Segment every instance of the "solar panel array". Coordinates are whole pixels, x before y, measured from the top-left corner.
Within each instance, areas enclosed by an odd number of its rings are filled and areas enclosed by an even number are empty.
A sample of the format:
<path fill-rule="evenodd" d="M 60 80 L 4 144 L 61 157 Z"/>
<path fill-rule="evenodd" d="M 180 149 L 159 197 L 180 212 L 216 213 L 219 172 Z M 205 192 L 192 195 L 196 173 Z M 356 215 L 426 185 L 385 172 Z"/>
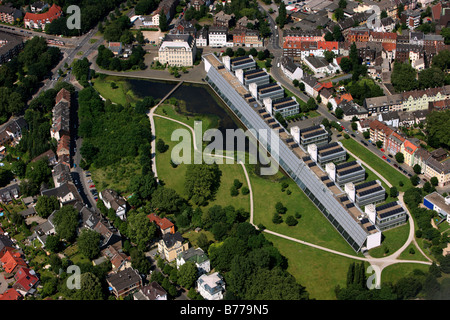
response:
<path fill-rule="evenodd" d="M 339 172 L 339 176 L 343 176 L 346 175 L 359 171 L 363 171 L 364 169 L 360 166 L 358 167 L 357 167 L 346 170 Z"/>
<path fill-rule="evenodd" d="M 303 137 L 305 139 L 319 135 L 321 135 L 327 132 L 324 130 L 320 131 L 318 131 L 311 133 L 304 134 Z"/>
<path fill-rule="evenodd" d="M 338 148 L 338 149 L 327 151 L 320 154 L 321 157 L 325 157 L 329 155 L 335 154 L 339 152 L 343 151 L 343 148 Z"/>
<path fill-rule="evenodd" d="M 306 156 L 301 159 L 305 162 L 311 160 L 310 156 Z"/>
<path fill-rule="evenodd" d="M 369 219 L 368 218 L 364 218 L 361 220 L 361 224 L 365 224 L 369 222 Z"/>
<path fill-rule="evenodd" d="M 329 181 L 326 185 L 327 187 L 331 187 L 335 185 L 335 184 L 332 180 L 330 183 Z"/>
<path fill-rule="evenodd" d="M 355 190 L 357 190 L 371 186 L 377 184 L 377 181 L 375 180 L 367 182 L 366 182 L 355 186 Z"/>
<path fill-rule="evenodd" d="M 355 161 L 350 161 L 352 162 L 348 162 L 341 164 L 340 164 L 336 166 L 336 170 L 337 170 L 351 166 L 355 165 L 356 164 L 358 163 Z"/>
<path fill-rule="evenodd" d="M 312 167 L 317 165 L 316 164 L 315 162 L 310 162 L 309 164 L 308 162 L 308 167 Z"/>
<path fill-rule="evenodd" d="M 318 126 L 320 125 L 316 125 L 314 126 L 309 127 L 302 129 L 300 129 L 300 133 L 302 133 L 310 131 L 316 130 L 322 127 Z"/>
<path fill-rule="evenodd" d="M 332 148 L 339 145 L 338 144 L 337 142 L 332 142 L 332 143 L 321 146 L 317 148 L 317 151 L 320 151 L 325 149 Z"/>
<path fill-rule="evenodd" d="M 382 219 L 383 219 L 390 216 L 400 213 L 404 212 L 405 211 L 402 207 L 400 208 L 399 208 L 383 213 L 378 216 Z"/>
<path fill-rule="evenodd" d="M 366 228 L 368 229 L 366 230 L 371 231 L 375 229 L 375 226 L 371 225 Z"/>
<path fill-rule="evenodd" d="M 397 201 L 394 201 L 392 202 L 378 206 L 377 208 L 376 206 L 376 211 L 381 211 L 388 208 L 396 206 L 398 204 Z"/>
<path fill-rule="evenodd" d="M 330 178 L 326 175 L 327 176 L 322 176 L 321 179 L 321 181 L 324 181 Z"/>
<path fill-rule="evenodd" d="M 360 197 L 383 190 L 384 189 L 380 186 L 376 187 L 372 189 L 363 191 L 360 193 L 359 194 Z"/>
<path fill-rule="evenodd" d="M 286 140 L 286 144 L 287 142 L 288 144 L 295 141 L 294 140 L 293 138 L 287 138 Z"/>
<path fill-rule="evenodd" d="M 343 202 L 348 201 L 349 200 L 347 196 L 344 196 L 339 199 L 342 203 Z"/>
<path fill-rule="evenodd" d="M 352 202 L 346 205 L 347 210 L 348 209 L 351 208 L 355 206 L 353 202 Z"/>

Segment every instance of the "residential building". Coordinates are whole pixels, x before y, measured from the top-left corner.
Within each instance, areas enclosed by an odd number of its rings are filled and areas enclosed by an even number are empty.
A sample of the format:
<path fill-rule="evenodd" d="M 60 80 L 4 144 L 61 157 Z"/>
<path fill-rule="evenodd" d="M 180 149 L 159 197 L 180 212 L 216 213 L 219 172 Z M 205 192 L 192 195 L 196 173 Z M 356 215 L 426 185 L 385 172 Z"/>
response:
<path fill-rule="evenodd" d="M 212 26 L 209 28 L 208 37 L 208 42 L 210 47 L 215 48 L 225 47 L 227 45 L 228 39 L 228 28 L 225 26 L 216 25 L 218 26 Z"/>
<path fill-rule="evenodd" d="M 131 268 L 131 257 L 124 253 L 121 248 L 117 248 L 116 244 L 120 243 L 118 242 L 112 245 L 109 245 L 104 249 L 101 252 L 102 257 L 104 257 L 111 262 L 112 268 L 114 272 L 121 271 L 127 268 Z"/>
<path fill-rule="evenodd" d="M 417 10 L 407 10 L 402 13 L 401 21 L 405 23 L 410 30 L 412 30 L 418 27 L 420 23 L 421 16 L 419 11 Z"/>
<path fill-rule="evenodd" d="M 318 29 L 314 30 L 299 30 L 283 29 L 283 42 L 290 41 L 296 42 L 305 41 L 325 41 L 325 33 L 321 30 Z"/>
<path fill-rule="evenodd" d="M 197 31 L 196 34 L 195 39 L 197 48 L 198 47 L 204 47 L 208 46 L 208 31 L 207 29 L 203 27 L 203 28 Z"/>
<path fill-rule="evenodd" d="M 450 185 L 450 159 L 441 162 L 431 157 L 426 160 L 426 164 L 424 176 L 428 179 L 435 177 L 438 179 L 438 187 L 444 187 Z"/>
<path fill-rule="evenodd" d="M 210 261 L 208 257 L 201 248 L 195 248 L 195 249 L 191 247 L 187 250 L 179 254 L 176 261 L 178 268 L 187 262 L 194 262 L 198 270 L 199 275 L 209 273 L 211 269 L 210 265 Z"/>
<path fill-rule="evenodd" d="M 12 24 L 13 24 L 20 19 L 21 19 L 23 15 L 21 11 L 15 8 L 8 4 L 4 4 L 6 5 L 0 5 L 0 21 L 5 23 Z"/>
<path fill-rule="evenodd" d="M 22 137 L 23 133 L 28 127 L 26 122 L 23 117 L 17 117 L 12 118 L 4 124 L 0 126 L 0 147 L 10 145 L 14 146 L 18 144 Z"/>
<path fill-rule="evenodd" d="M 191 35 L 183 34 L 167 34 L 164 39 L 159 49 L 159 54 L 158 59 L 161 64 L 165 64 L 166 63 L 172 66 L 193 66 L 195 60 L 196 54 L 196 43 L 194 39 Z"/>
<path fill-rule="evenodd" d="M 124 50 L 124 46 L 123 46 L 122 42 L 109 42 L 108 45 L 108 49 L 113 52 L 114 55 L 117 56 L 121 55 L 122 54 Z"/>
<path fill-rule="evenodd" d="M 58 142 L 57 149 L 57 154 L 58 158 L 61 157 L 62 157 L 65 155 L 70 156 L 70 150 L 71 140 L 69 135 L 63 134 L 65 135 L 61 136 Z"/>
<path fill-rule="evenodd" d="M 7 273 L 14 274 L 22 267 L 27 267 L 27 264 L 23 258 L 22 254 L 16 249 L 12 249 L 14 250 L 6 250 L 6 252 L 5 252 L 0 260 L 2 265 L 3 270 Z"/>
<path fill-rule="evenodd" d="M 134 300 L 149 300 L 153 301 L 162 300 L 168 300 L 167 297 L 167 293 L 157 282 L 153 281 L 148 285 L 142 287 L 135 293 L 133 295 Z"/>
<path fill-rule="evenodd" d="M 442 195 L 435 191 L 435 192 L 425 196 L 423 202 L 424 206 L 431 210 L 433 210 L 437 212 L 439 216 L 443 219 L 446 219 L 449 224 L 450 222 L 450 196 L 444 197 Z"/>
<path fill-rule="evenodd" d="M 370 138 L 373 142 L 382 141 L 384 147 L 385 145 L 387 137 L 394 131 L 390 127 L 379 121 L 375 119 L 375 120 L 371 121 L 369 125 L 370 129 Z"/>
<path fill-rule="evenodd" d="M 126 268 L 128 269 L 107 275 L 106 280 L 110 288 L 110 290 L 117 298 L 125 296 L 131 293 L 135 290 L 140 288 L 143 284 L 142 279 L 138 271 L 132 268 Z"/>
<path fill-rule="evenodd" d="M 15 250 L 15 246 L 11 239 L 7 236 L 3 234 L 0 234 L 0 259 L 4 256 L 6 252 Z"/>
<path fill-rule="evenodd" d="M 235 17 L 234 14 L 225 14 L 222 10 L 214 15 L 214 19 L 213 22 L 214 26 L 219 26 L 228 28 L 231 27 L 232 23 L 233 22 Z"/>
<path fill-rule="evenodd" d="M 41 1 L 36 1 L 30 5 L 31 12 L 34 13 L 40 13 L 49 7 L 50 6 L 46 3 Z"/>
<path fill-rule="evenodd" d="M 11 288 L 7 290 L 2 294 L 0 294 L 0 301 L 13 301 L 20 300 L 23 298 L 20 293 L 18 293 L 16 289 L 12 288 Z"/>
<path fill-rule="evenodd" d="M 33 29 L 39 29 L 44 30 L 46 24 L 50 23 L 54 20 L 59 19 L 62 15 L 62 8 L 54 3 L 49 9 L 49 10 L 44 13 L 33 13 L 27 12 L 24 17 L 24 24 L 26 28 Z"/>
<path fill-rule="evenodd" d="M 152 223 L 153 221 L 156 225 L 161 234 L 164 235 L 169 233 L 174 234 L 175 232 L 175 227 L 173 223 L 168 219 L 164 217 L 165 218 L 162 218 L 158 216 L 154 213 L 151 214 L 147 216 Z"/>
<path fill-rule="evenodd" d="M 399 152 L 401 152 L 401 146 L 402 146 L 406 139 L 396 132 L 392 131 L 390 135 L 387 136 L 384 143 L 384 147 L 387 153 L 388 153 L 394 156 Z"/>
<path fill-rule="evenodd" d="M 404 163 L 409 166 L 413 167 L 414 165 L 414 154 L 418 148 L 418 147 L 408 140 L 405 140 L 401 147 L 401 152 L 404 156 Z"/>
<path fill-rule="evenodd" d="M 224 296 L 225 288 L 225 283 L 222 276 L 217 272 L 210 275 L 205 274 L 199 277 L 197 281 L 197 290 L 200 294 L 205 300 L 222 300 Z"/>
<path fill-rule="evenodd" d="M 46 196 L 57 196 L 58 200 L 62 206 L 67 205 L 73 205 L 77 202 L 82 202 L 82 199 L 77 190 L 76 186 L 71 182 L 65 182 L 58 187 L 50 189 L 45 189 L 41 191 L 41 195 Z"/>
<path fill-rule="evenodd" d="M 8 186 L 1 189 L 0 190 L 0 202 L 7 204 L 11 203 L 14 199 L 18 199 L 20 195 L 20 189 L 19 184 L 13 184 Z"/>
<path fill-rule="evenodd" d="M 378 115 L 378 119 L 381 123 L 382 122 L 388 126 L 392 127 L 397 128 L 399 127 L 399 123 L 400 119 L 399 114 L 397 111 L 391 111 L 383 113 L 382 113 Z"/>
<path fill-rule="evenodd" d="M 175 260 L 179 254 L 187 250 L 189 246 L 188 242 L 183 238 L 179 232 L 169 233 L 164 234 L 162 238 L 158 243 L 158 252 L 169 262 Z"/>
<path fill-rule="evenodd" d="M 50 166 L 54 166 L 58 163 L 56 155 L 53 150 L 49 150 L 41 154 L 35 158 L 30 161 L 32 162 L 36 162 L 42 159 L 46 158 L 48 159 L 48 163 Z"/>
<path fill-rule="evenodd" d="M 122 220 L 126 220 L 127 203 L 124 198 L 120 196 L 117 192 L 111 189 L 106 189 L 99 193 L 100 200 L 101 199 L 102 200 L 104 204 L 107 209 L 113 209 L 118 217 Z"/>
<path fill-rule="evenodd" d="M 244 43 L 245 47 L 262 47 L 263 45 L 263 41 L 258 30 L 246 29 L 244 35 Z"/>
<path fill-rule="evenodd" d="M 306 56 L 303 61 L 314 73 L 315 74 L 321 74 L 325 76 L 328 75 L 334 74 L 341 71 L 340 67 L 337 63 L 335 58 L 333 62 L 329 63 L 325 58 L 321 57 L 311 56 Z"/>
<path fill-rule="evenodd" d="M 359 119 L 363 119 L 368 117 L 368 113 L 367 109 L 362 106 L 361 106 L 352 100 L 348 101 L 349 100 L 343 100 L 338 106 L 343 112 L 343 120 L 346 121 L 350 121 L 355 117 Z"/>
<path fill-rule="evenodd" d="M 13 288 L 24 297 L 28 295 L 36 292 L 36 288 L 39 282 L 39 279 L 33 269 L 29 269 L 28 267 L 21 267 L 14 276 L 14 279 L 17 281 L 13 284 Z"/>
<path fill-rule="evenodd" d="M 294 80 L 300 80 L 303 76 L 303 71 L 301 67 L 299 65 L 295 64 L 291 58 L 286 56 L 282 56 L 281 59 L 280 67 L 283 72 L 289 80 L 293 81 Z"/>

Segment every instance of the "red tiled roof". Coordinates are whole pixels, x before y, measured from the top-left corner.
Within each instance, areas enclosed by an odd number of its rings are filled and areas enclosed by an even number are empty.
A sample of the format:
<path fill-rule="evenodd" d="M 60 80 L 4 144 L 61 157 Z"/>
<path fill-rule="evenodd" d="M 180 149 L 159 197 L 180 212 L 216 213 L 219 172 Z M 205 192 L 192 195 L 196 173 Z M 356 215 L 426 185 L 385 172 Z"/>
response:
<path fill-rule="evenodd" d="M 416 146 L 408 140 L 406 140 L 404 141 L 404 145 L 406 152 L 408 152 L 409 154 L 413 154 L 416 150 L 418 147 Z"/>
<path fill-rule="evenodd" d="M 1 260 L 3 267 L 4 270 L 8 273 L 12 273 L 17 266 L 24 266 L 26 267 L 27 265 L 23 259 L 22 260 L 21 256 L 19 252 L 13 252 L 10 248 L 3 256 L 0 260 Z"/>
<path fill-rule="evenodd" d="M 322 49 L 330 51 L 334 50 L 338 50 L 339 46 L 339 43 L 336 41 L 317 41 L 318 49 Z"/>
<path fill-rule="evenodd" d="M 174 227 L 174 225 L 171 221 L 166 218 L 161 218 L 155 214 L 153 213 L 147 216 L 151 222 L 155 222 L 158 227 L 162 230 L 166 230 L 166 229 Z"/>
<path fill-rule="evenodd" d="M 21 267 L 17 272 L 14 278 L 18 281 L 12 286 L 15 288 L 21 289 L 27 292 L 37 283 L 39 279 L 33 274 L 31 273 L 31 269 L 25 267 Z"/>
<path fill-rule="evenodd" d="M 396 48 L 396 43 L 389 43 L 383 42 L 382 45 L 384 50 L 389 51 L 387 52 L 391 52 L 395 50 Z"/>
<path fill-rule="evenodd" d="M 19 300 L 21 297 L 20 293 L 19 293 L 15 290 L 17 289 L 11 288 L 2 294 L 0 294 L 0 301 L 5 300 Z"/>
<path fill-rule="evenodd" d="M 56 5 L 57 4 L 53 4 L 51 8 L 46 12 L 44 13 L 38 14 L 27 12 L 25 15 L 24 20 L 42 21 L 46 21 L 47 20 L 50 22 L 60 17 L 62 13 L 62 9 L 61 7 Z"/>

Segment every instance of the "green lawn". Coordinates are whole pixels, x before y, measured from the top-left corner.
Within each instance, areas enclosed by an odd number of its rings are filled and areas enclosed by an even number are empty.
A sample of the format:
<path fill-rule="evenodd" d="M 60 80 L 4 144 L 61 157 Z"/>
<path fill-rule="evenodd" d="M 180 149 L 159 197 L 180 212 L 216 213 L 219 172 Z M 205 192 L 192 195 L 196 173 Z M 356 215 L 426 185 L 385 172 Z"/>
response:
<path fill-rule="evenodd" d="M 400 279 L 405 277 L 409 275 L 412 271 L 416 269 L 421 270 L 428 273 L 429 265 L 410 263 L 398 263 L 387 267 L 382 271 L 381 280 L 381 287 L 385 282 L 396 283 Z"/>
<path fill-rule="evenodd" d="M 211 232 L 204 230 L 199 231 L 201 232 L 196 232 L 191 230 L 182 234 L 183 238 L 187 239 L 189 242 L 191 247 L 198 247 L 197 240 L 201 233 L 206 235 L 208 240 L 211 241 L 215 241 L 213 234 Z"/>
<path fill-rule="evenodd" d="M 424 261 L 428 261 L 419 251 L 416 245 L 412 244 L 406 248 L 404 252 L 403 251 L 399 257 L 399 259 L 404 260 L 411 260 Z M 412 254 L 410 251 L 412 249 L 414 250 Z"/>
<path fill-rule="evenodd" d="M 392 185 L 397 187 L 397 189 L 401 191 L 405 191 L 412 187 L 410 179 L 401 173 L 389 164 L 384 160 L 375 155 L 370 151 L 353 139 L 345 139 L 341 141 L 344 147 L 353 153 L 379 173 L 383 175 Z M 403 187 L 398 186 L 400 181 L 404 183 Z"/>
<path fill-rule="evenodd" d="M 99 74 L 97 78 L 92 80 L 94 89 L 99 92 L 101 96 L 106 99 L 110 99 L 114 103 L 124 105 L 128 103 L 132 104 L 136 102 L 137 100 L 126 81 L 125 82 L 123 77 L 109 76 Z M 117 88 L 112 88 L 111 83 L 116 83 Z"/>
<path fill-rule="evenodd" d="M 275 245 L 283 256 L 288 259 L 288 267 L 287 271 L 293 275 L 297 280 L 297 282 L 304 286 L 309 293 L 311 298 L 321 300 L 336 300 L 334 290 L 337 285 L 345 287 L 347 271 L 349 264 L 357 260 L 347 258 L 303 245 L 286 239 L 280 238 L 270 234 L 264 233 L 265 237 Z"/>
<path fill-rule="evenodd" d="M 379 258 L 390 255 L 399 249 L 406 241 L 408 237 L 409 231 L 409 221 L 407 224 L 382 232 L 382 241 L 381 246 L 372 249 L 368 252 L 372 257 Z M 385 253 L 386 247 L 389 251 Z"/>

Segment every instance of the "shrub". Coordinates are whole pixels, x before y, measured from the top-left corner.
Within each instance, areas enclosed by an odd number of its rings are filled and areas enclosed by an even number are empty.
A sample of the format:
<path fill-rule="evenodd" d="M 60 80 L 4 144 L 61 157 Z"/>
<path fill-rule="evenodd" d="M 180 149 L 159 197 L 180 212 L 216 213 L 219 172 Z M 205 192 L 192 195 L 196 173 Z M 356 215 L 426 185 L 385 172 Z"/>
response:
<path fill-rule="evenodd" d="M 288 216 L 287 216 L 285 221 L 288 226 L 294 226 L 298 224 L 298 221 L 293 217 L 295 216 L 290 215 Z"/>
<path fill-rule="evenodd" d="M 250 192 L 248 187 L 244 186 L 241 191 L 243 195 L 246 195 L 250 193 L 248 192 Z"/>

